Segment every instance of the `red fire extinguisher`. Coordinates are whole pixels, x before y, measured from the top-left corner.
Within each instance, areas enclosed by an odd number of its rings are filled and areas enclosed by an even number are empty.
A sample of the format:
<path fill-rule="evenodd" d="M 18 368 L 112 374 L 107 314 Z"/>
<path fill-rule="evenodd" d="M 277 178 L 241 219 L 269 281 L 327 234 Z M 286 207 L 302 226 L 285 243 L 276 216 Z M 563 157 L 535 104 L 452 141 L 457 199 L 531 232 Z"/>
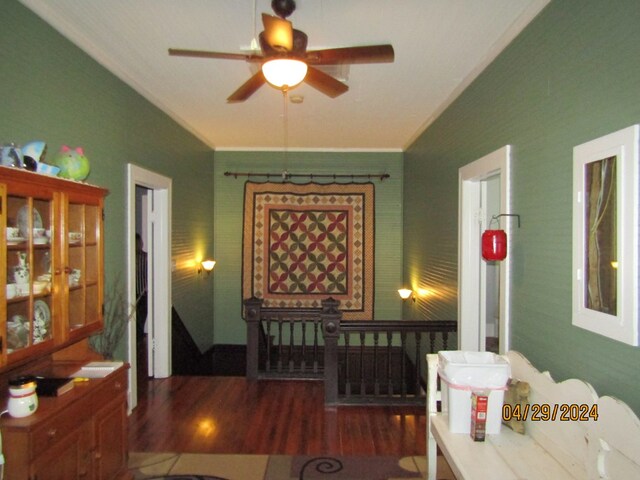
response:
<path fill-rule="evenodd" d="M 482 235 L 482 257 L 487 261 L 500 261 L 506 259 L 507 249 L 507 238 L 505 230 L 486 230 Z"/>

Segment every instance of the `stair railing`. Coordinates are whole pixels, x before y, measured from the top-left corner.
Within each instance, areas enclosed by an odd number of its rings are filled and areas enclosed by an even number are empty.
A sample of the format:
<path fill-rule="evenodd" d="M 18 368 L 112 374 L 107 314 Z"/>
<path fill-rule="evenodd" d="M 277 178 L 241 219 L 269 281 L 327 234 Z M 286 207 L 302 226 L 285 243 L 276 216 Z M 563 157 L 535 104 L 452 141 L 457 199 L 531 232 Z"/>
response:
<path fill-rule="evenodd" d="M 424 404 L 425 398 L 424 380 L 426 375 L 425 354 L 449 348 L 449 334 L 457 331 L 457 322 L 448 320 L 432 321 L 371 320 L 345 321 L 339 308 L 339 301 L 329 298 L 322 302 L 322 308 L 292 309 L 263 308 L 261 299 L 251 298 L 244 302 L 247 331 L 247 379 L 252 380 L 270 378 L 293 379 L 316 379 L 324 381 L 325 405 L 360 404 L 387 404 L 391 405 Z"/>

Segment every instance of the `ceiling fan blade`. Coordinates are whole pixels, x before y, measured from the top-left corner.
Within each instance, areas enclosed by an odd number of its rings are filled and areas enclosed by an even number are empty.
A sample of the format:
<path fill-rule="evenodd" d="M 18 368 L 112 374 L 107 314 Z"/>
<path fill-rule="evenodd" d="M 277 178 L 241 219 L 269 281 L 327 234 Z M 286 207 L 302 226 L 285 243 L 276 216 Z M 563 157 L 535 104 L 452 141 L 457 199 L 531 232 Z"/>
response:
<path fill-rule="evenodd" d="M 170 48 L 168 51 L 170 56 L 178 56 L 202 58 L 225 59 L 253 61 L 262 61 L 263 57 L 259 55 L 248 54 L 230 53 L 207 51 L 180 49 L 176 49 Z"/>
<path fill-rule="evenodd" d="M 271 48 L 281 52 L 290 52 L 293 47 L 293 31 L 292 24 L 290 21 L 277 17 L 262 13 L 262 19 L 264 27 L 264 38 L 265 40 Z"/>
<path fill-rule="evenodd" d="M 382 63 L 390 63 L 394 61 L 394 51 L 392 45 L 379 45 L 328 49 L 311 51 L 307 52 L 307 63 L 314 65 L 353 64 Z"/>
<path fill-rule="evenodd" d="M 308 84 L 322 93 L 332 98 L 334 98 L 346 92 L 349 88 L 347 85 L 331 76 L 313 67 L 309 66 L 308 69 L 307 74 L 304 81 Z"/>
<path fill-rule="evenodd" d="M 235 103 L 242 102 L 246 100 L 254 93 L 264 84 L 267 82 L 261 70 L 257 70 L 259 71 L 255 74 L 247 81 L 226 99 L 228 103 Z"/>

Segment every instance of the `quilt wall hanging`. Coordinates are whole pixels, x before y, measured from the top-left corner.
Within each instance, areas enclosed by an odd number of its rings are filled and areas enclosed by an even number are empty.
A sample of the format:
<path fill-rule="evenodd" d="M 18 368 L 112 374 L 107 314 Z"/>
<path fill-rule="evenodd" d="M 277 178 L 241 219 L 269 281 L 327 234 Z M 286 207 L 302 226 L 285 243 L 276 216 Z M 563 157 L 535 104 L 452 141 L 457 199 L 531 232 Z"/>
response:
<path fill-rule="evenodd" d="M 314 183 L 300 184 L 268 182 L 264 183 L 246 182 L 244 200 L 242 292 L 245 299 L 254 296 L 263 300 L 263 306 L 270 308 L 319 308 L 323 299 L 330 297 L 339 300 L 344 320 L 373 319 L 374 301 L 374 187 L 373 183 L 323 184 Z"/>

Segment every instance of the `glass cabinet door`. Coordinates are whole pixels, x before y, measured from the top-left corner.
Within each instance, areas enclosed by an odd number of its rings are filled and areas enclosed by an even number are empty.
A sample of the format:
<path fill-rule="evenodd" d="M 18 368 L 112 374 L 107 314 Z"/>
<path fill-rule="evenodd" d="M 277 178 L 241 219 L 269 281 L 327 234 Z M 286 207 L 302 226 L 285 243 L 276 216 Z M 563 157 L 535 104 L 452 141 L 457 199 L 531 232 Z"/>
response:
<path fill-rule="evenodd" d="M 6 352 L 9 357 L 21 357 L 36 346 L 53 340 L 52 328 L 56 317 L 56 306 L 53 301 L 52 274 L 52 263 L 54 254 L 51 229 L 55 219 L 53 198 L 43 198 L 14 195 L 10 192 L 6 194 L 5 232 L 6 244 L 4 277 L 6 309 Z"/>
<path fill-rule="evenodd" d="M 0 371 L 7 365 L 18 364 L 74 345 L 100 331 L 103 325 L 104 252 L 103 241 L 104 224 L 103 213 L 104 199 L 108 191 L 97 186 L 64 180 L 19 169 L 0 166 L 0 236 L 0 274 Z"/>
<path fill-rule="evenodd" d="M 97 327 L 102 322 L 102 308 L 101 251 L 100 243 L 102 206 L 69 201 L 67 207 L 66 235 L 67 253 L 67 261 L 65 267 L 68 292 L 68 308 L 69 330 L 70 336 L 74 337 L 74 332 L 89 326 Z"/>

